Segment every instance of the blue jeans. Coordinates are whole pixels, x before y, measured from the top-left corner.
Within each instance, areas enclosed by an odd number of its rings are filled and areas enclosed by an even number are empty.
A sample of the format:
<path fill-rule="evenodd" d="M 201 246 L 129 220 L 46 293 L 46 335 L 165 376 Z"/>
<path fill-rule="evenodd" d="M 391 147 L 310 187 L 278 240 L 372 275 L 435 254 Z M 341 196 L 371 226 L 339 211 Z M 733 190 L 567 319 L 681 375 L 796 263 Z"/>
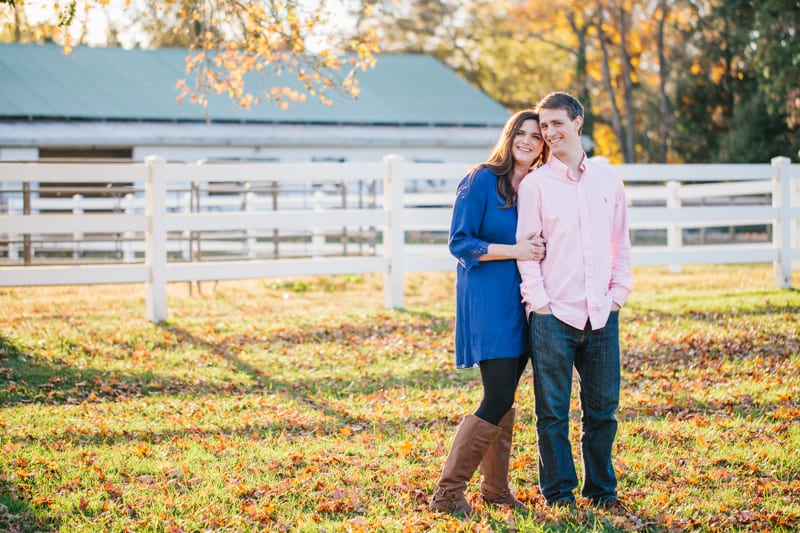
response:
<path fill-rule="evenodd" d="M 617 429 L 616 411 L 619 401 L 620 379 L 620 357 L 618 323 L 618 312 L 612 312 L 606 325 L 594 332 L 588 324 L 583 330 L 573 328 L 551 315 L 531 313 L 530 318 L 536 423 L 539 452 L 539 482 L 541 491 L 549 504 L 564 501 L 574 501 L 573 491 L 578 484 L 569 437 L 569 414 L 573 366 L 579 375 L 581 409 L 583 478 L 582 495 L 596 504 L 616 497 L 617 480 L 612 463 L 612 449 Z"/>

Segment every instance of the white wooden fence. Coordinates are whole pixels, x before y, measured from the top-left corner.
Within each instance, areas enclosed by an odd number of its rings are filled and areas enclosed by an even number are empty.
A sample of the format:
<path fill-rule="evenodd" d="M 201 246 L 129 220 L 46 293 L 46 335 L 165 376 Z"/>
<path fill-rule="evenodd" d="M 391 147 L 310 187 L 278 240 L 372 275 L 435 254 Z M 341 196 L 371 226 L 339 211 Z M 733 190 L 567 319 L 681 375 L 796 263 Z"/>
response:
<path fill-rule="evenodd" d="M 158 322 L 167 318 L 166 285 L 170 282 L 239 279 L 351 273 L 384 273 L 384 306 L 403 306 L 403 276 L 404 272 L 452 270 L 456 264 L 444 244 L 413 243 L 406 239 L 413 232 L 448 231 L 455 185 L 470 165 L 411 162 L 389 155 L 380 163 L 244 163 L 193 165 L 150 158 L 144 163 L 74 163 L 0 162 L 0 195 L 15 187 L 67 184 L 124 185 L 145 193 L 131 193 L 115 200 L 77 198 L 50 200 L 42 196 L 19 207 L 20 196 L 6 195 L 5 214 L 0 214 L 0 243 L 7 243 L 5 266 L 0 267 L 0 286 L 120 283 L 146 283 L 147 319 Z M 777 286 L 790 288 L 792 261 L 800 261 L 800 167 L 779 156 L 769 164 L 729 165 L 622 165 L 615 167 L 623 176 L 630 205 L 629 222 L 632 230 L 656 229 L 666 232 L 666 245 L 634 246 L 632 258 L 636 265 L 669 265 L 677 270 L 683 264 L 773 262 Z M 22 265 L 18 255 L 20 238 L 53 234 L 70 234 L 74 250 L 89 250 L 93 245 L 109 249 L 109 239 L 100 243 L 81 240 L 83 235 L 100 233 L 122 236 L 120 259 L 111 264 Z M 288 195 L 260 195 L 245 188 L 244 197 L 218 197 L 211 202 L 219 211 L 191 211 L 188 198 L 174 192 L 191 184 L 245 184 L 273 184 L 274 190 L 313 183 L 321 188 L 311 199 Z M 683 229 L 767 225 L 772 241 L 690 246 L 683 242 Z M 245 236 L 232 245 L 246 251 L 238 260 L 193 260 L 186 248 L 187 235 L 205 232 L 230 232 Z M 258 248 L 271 246 L 266 232 L 311 234 L 310 245 L 287 242 L 283 246 L 306 247 L 305 258 L 259 257 Z M 330 231 L 359 234 L 367 227 L 374 237 L 366 251 L 332 257 L 324 235 Z M 321 193 L 325 185 L 343 186 L 377 182 L 371 201 L 353 197 L 352 188 L 334 199 Z M 447 193 L 410 192 L 408 184 L 420 181 L 447 184 Z M 54 213 L 47 210 L 64 209 L 65 202 L 72 202 L 67 212 Z M 115 212 L 109 213 L 109 201 L 116 202 Z M 697 205 L 700 198 L 710 205 Z"/>

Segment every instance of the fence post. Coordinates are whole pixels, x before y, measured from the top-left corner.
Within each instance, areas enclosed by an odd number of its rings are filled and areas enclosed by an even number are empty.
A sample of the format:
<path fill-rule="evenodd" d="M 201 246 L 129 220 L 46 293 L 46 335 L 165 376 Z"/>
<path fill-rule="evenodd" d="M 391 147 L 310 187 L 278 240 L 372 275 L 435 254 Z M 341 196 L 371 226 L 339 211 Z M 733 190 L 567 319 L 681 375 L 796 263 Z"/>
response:
<path fill-rule="evenodd" d="M 188 230 L 183 230 L 181 236 L 181 259 L 184 261 L 195 261 L 192 252 L 194 237 L 192 232 Z M 181 194 L 176 197 L 177 208 L 180 213 L 194 213 L 194 209 L 193 192 L 191 188 L 195 184 L 192 184 L 190 190 L 182 192 Z"/>
<path fill-rule="evenodd" d="M 682 228 L 679 223 L 673 222 L 667 228 L 667 248 L 674 254 L 680 252 L 682 245 Z M 666 204 L 668 208 L 679 210 L 681 208 L 680 189 L 680 182 L 673 180 L 669 180 L 666 184 L 667 193 Z M 671 264 L 669 267 L 669 272 L 674 273 L 682 273 L 682 264 Z"/>
<path fill-rule="evenodd" d="M 147 170 L 145 186 L 147 229 L 146 234 L 145 262 L 148 272 L 146 302 L 147 319 L 152 322 L 160 322 L 166 319 L 167 314 L 166 295 L 167 238 L 166 219 L 166 161 L 163 157 L 150 156 L 145 159 Z"/>
<path fill-rule="evenodd" d="M 25 266 L 30 266 L 32 262 L 33 251 L 32 246 L 32 239 L 30 233 L 25 233 L 23 236 L 23 257 Z M 25 182 L 22 184 L 23 202 L 23 214 L 28 215 L 32 214 L 31 205 L 31 182 Z"/>
<path fill-rule="evenodd" d="M 75 232 L 73 235 L 74 246 L 73 244 L 73 259 L 79 259 L 81 255 L 81 246 L 84 236 L 83 232 Z M 82 194 L 76 194 L 72 196 L 73 204 L 72 214 L 77 216 L 85 214 L 82 203 L 84 198 Z"/>
<path fill-rule="evenodd" d="M 775 282 L 778 287 L 791 288 L 791 270 L 792 266 L 791 247 L 791 190 L 790 159 L 780 156 L 771 159 L 771 163 L 775 170 L 775 175 L 773 179 L 773 205 L 777 210 L 777 216 L 774 221 L 773 232 L 773 243 L 777 250 L 777 260 L 773 263 Z"/>
<path fill-rule="evenodd" d="M 405 237 L 403 225 L 403 204 L 404 181 L 401 171 L 403 164 L 403 158 L 394 154 L 383 157 L 386 166 L 383 184 L 383 205 L 386 217 L 383 233 L 383 248 L 386 261 L 386 270 L 384 274 L 384 308 L 403 308 L 404 246 Z"/>
<path fill-rule="evenodd" d="M 123 241 L 122 246 L 122 256 L 124 262 L 131 262 L 135 260 L 135 252 L 133 246 L 133 240 L 135 236 L 134 232 L 128 231 L 125 231 L 122 236 Z M 132 193 L 128 193 L 123 197 L 122 202 L 123 212 L 127 215 L 131 215 L 135 213 L 134 196 Z"/>
<path fill-rule="evenodd" d="M 800 248 L 800 216 L 797 215 L 797 210 L 800 205 L 800 178 L 800 172 L 798 172 L 797 167 L 792 168 L 791 161 L 787 167 L 790 178 L 791 199 L 789 204 L 792 211 L 792 235 L 791 244 L 792 250 Z M 796 269 L 800 268 L 800 261 L 793 260 L 791 269 Z"/>
<path fill-rule="evenodd" d="M 13 233 L 9 233 L 7 236 L 8 247 L 7 256 L 9 260 L 15 261 L 19 259 L 19 247 L 16 241 L 21 237 Z M 12 215 L 18 214 L 21 211 L 18 207 L 18 201 L 14 198 L 9 198 L 8 203 L 7 214 Z"/>
<path fill-rule="evenodd" d="M 256 253 L 257 241 L 254 230 L 249 225 L 245 230 L 245 248 L 244 253 L 247 254 L 248 259 L 252 259 L 256 258 Z M 257 198 L 256 193 L 252 191 L 252 184 L 248 182 L 243 186 L 245 187 L 244 198 L 244 212 L 251 212 L 256 211 L 256 204 Z"/>
<path fill-rule="evenodd" d="M 312 257 L 316 259 L 324 256 L 325 235 L 323 229 L 319 227 L 315 227 L 311 229 L 312 236 L 311 239 L 311 251 Z M 316 189 L 313 194 L 312 205 L 312 210 L 318 213 L 324 211 L 324 192 L 320 189 Z"/>
<path fill-rule="evenodd" d="M 5 161 L 13 162 L 14 161 L 37 161 L 39 158 L 39 148 L 20 148 L 2 147 L 0 150 L 0 162 Z M 30 242 L 30 235 L 21 235 L 10 233 L 7 236 L 8 247 L 7 256 L 9 260 L 18 261 L 20 256 L 20 246 L 18 243 L 21 238 L 24 241 L 23 248 L 24 259 L 27 266 L 30 262 L 30 256 L 29 252 Z M 25 209 L 24 205 L 26 200 L 22 200 L 22 207 L 13 196 L 8 199 L 7 214 L 11 215 L 18 214 Z M 5 187 L 10 185 L 11 189 L 18 187 L 23 188 L 29 188 L 30 182 L 21 183 L 0 181 L 0 196 L 2 196 Z"/>

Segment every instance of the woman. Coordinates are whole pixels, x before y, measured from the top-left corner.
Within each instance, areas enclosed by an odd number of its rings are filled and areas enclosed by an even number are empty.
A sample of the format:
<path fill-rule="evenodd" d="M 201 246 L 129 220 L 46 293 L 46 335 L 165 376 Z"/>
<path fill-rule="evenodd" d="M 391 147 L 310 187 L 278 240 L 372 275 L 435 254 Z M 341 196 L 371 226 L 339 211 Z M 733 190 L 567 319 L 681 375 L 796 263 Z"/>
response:
<path fill-rule="evenodd" d="M 524 109 L 509 118 L 488 160 L 472 168 L 459 185 L 452 218 L 449 245 L 451 253 L 458 259 L 456 291 L 456 364 L 458 368 L 480 367 L 484 397 L 474 414 L 466 415 L 461 423 L 430 503 L 431 510 L 471 514 L 472 508 L 464 496 L 466 484 L 479 466 L 482 474 L 481 493 L 485 503 L 523 506 L 510 491 L 508 480 L 509 461 L 515 413 L 513 406 L 517 385 L 530 357 L 526 318 L 520 295 L 520 278 L 515 260 L 541 260 L 544 256 L 544 242 L 538 235 L 515 243 L 517 219 L 516 190 L 521 180 L 532 170 L 545 162 L 549 153 L 543 142 L 536 112 Z"/>

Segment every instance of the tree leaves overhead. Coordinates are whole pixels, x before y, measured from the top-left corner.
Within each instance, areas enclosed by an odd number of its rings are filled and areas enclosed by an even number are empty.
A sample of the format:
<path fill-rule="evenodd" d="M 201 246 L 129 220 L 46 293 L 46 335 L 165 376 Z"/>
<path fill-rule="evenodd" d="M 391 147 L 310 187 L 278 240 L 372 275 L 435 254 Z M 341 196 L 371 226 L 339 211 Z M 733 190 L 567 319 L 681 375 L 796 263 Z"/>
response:
<path fill-rule="evenodd" d="M 342 2 L 309 2 L 301 0 L 72 0 L 64 4 L 30 1 L 0 9 L 0 22 L 5 24 L 4 40 L 29 41 L 55 41 L 64 45 L 65 52 L 87 40 L 90 22 L 105 18 L 107 30 L 106 44 L 119 44 L 124 33 L 132 45 L 145 47 L 172 46 L 188 47 L 186 78 L 178 82 L 179 102 L 188 97 L 205 107 L 210 93 L 225 94 L 238 105 L 247 108 L 264 101 L 274 102 L 283 108 L 314 98 L 331 106 L 330 92 L 335 91 L 354 96 L 358 96 L 357 72 L 374 66 L 377 49 L 375 36 L 369 30 L 355 36 L 339 27 L 336 10 Z M 288 76 L 300 84 L 286 82 L 286 86 L 267 86 L 257 95 L 244 85 L 246 75 L 267 72 Z M 29 24 L 30 13 L 47 14 L 49 9 L 53 23 L 47 21 Z"/>
<path fill-rule="evenodd" d="M 772 112 L 785 113 L 787 125 L 794 130 L 800 127 L 800 1 L 774 0 L 762 0 L 755 15 L 754 28 L 758 36 L 753 55 L 755 70 L 759 75 L 759 89 L 767 98 Z"/>

